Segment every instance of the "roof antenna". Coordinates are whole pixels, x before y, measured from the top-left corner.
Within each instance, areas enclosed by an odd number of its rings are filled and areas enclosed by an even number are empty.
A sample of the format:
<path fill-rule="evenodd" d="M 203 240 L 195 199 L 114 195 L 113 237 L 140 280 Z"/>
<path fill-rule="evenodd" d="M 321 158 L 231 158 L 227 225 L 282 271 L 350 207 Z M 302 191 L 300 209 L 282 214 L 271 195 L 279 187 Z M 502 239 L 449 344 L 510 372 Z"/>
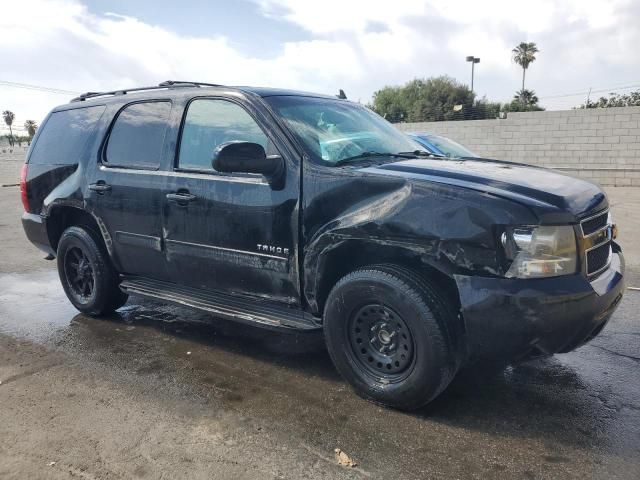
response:
<path fill-rule="evenodd" d="M 347 99 L 347 97 L 343 89 L 340 89 L 339 91 L 339 95 L 338 93 L 337 98 L 342 99 Z"/>

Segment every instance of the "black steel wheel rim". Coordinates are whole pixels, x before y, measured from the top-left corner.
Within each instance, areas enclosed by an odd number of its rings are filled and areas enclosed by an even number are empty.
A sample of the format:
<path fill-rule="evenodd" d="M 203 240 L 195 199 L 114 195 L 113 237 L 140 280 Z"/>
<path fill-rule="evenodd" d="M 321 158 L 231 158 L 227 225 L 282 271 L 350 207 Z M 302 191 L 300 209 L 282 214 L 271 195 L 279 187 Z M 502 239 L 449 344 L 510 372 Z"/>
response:
<path fill-rule="evenodd" d="M 409 327 L 400 315 L 387 306 L 379 304 L 368 304 L 355 311 L 348 323 L 348 336 L 354 360 L 358 363 L 370 374 L 379 379 L 390 381 L 398 381 L 404 378 L 409 374 L 414 363 L 415 355 L 415 345 Z"/>
<path fill-rule="evenodd" d="M 87 303 L 93 295 L 95 290 L 95 273 L 93 268 L 89 259 L 82 249 L 78 247 L 73 247 L 66 250 L 64 261 L 64 271 L 69 288 L 76 299 L 82 303 Z"/>

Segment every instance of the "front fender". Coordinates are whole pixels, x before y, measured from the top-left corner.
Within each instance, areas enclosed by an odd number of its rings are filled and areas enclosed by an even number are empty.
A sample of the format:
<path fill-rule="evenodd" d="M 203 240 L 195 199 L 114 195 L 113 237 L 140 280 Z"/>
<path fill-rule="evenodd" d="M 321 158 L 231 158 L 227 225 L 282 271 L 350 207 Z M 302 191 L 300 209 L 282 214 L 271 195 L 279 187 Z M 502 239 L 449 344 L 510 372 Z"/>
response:
<path fill-rule="evenodd" d="M 497 225 L 531 223 L 537 220 L 529 209 L 512 201 L 474 190 L 434 183 L 394 178 L 368 173 L 349 173 L 330 182 L 314 182 L 307 190 L 317 190 L 304 214 L 305 232 L 311 237 L 304 242 L 303 279 L 305 299 L 314 311 L 318 311 L 321 298 L 327 293 L 327 277 L 333 283 L 342 275 L 360 266 L 399 260 L 416 268 L 429 266 L 450 277 L 456 274 L 495 276 L 502 275 L 503 262 L 497 242 Z"/>

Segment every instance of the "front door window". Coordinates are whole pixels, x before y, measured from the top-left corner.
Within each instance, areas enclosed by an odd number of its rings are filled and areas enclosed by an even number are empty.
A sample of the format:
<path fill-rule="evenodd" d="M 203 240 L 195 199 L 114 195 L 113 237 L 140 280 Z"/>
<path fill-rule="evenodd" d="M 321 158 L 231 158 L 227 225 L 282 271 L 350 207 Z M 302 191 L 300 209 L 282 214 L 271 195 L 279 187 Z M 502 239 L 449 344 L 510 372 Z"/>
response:
<path fill-rule="evenodd" d="M 258 143 L 268 150 L 268 139 L 253 118 L 240 106 L 229 101 L 217 99 L 196 99 L 189 104 L 183 128 L 178 160 L 178 168 L 182 170 L 213 171 L 212 164 L 213 151 L 221 144 L 233 141 L 244 141 Z"/>

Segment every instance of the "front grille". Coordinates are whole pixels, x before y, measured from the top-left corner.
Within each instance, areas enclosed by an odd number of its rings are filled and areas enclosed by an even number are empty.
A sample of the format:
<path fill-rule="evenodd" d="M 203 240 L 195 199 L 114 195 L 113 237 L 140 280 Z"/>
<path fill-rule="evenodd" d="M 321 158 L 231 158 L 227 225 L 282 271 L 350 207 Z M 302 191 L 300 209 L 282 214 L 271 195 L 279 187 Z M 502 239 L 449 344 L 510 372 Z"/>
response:
<path fill-rule="evenodd" d="M 591 235 L 593 233 L 601 229 L 607 225 L 608 216 L 608 212 L 605 212 L 594 217 L 589 218 L 581 223 L 583 234 L 585 236 Z"/>
<path fill-rule="evenodd" d="M 588 275 L 592 275 L 598 272 L 607 266 L 609 263 L 611 252 L 611 246 L 610 242 L 607 242 L 586 252 L 587 272 Z"/>
<path fill-rule="evenodd" d="M 581 243 L 583 247 L 585 268 L 586 275 L 590 277 L 595 277 L 609 265 L 612 257 L 612 235 L 613 231 L 610 222 L 609 212 L 607 210 L 586 217 L 580 224 L 583 236 Z"/>

